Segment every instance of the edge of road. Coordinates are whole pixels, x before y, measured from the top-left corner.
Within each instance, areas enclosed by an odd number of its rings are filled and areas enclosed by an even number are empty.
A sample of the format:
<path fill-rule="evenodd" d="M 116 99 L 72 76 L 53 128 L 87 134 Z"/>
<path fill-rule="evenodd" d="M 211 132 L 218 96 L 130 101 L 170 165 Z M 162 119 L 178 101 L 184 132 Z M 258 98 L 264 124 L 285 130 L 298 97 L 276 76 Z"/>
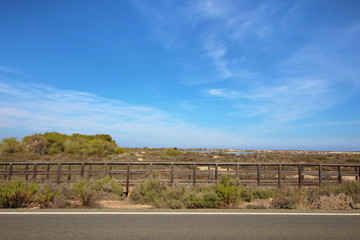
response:
<path fill-rule="evenodd" d="M 78 215 L 144 215 L 296 215 L 300 216 L 304 215 L 323 216 L 360 216 L 360 210 L 337 211 L 311 210 L 290 210 L 268 209 L 251 210 L 235 209 L 183 209 L 179 210 L 163 209 L 90 209 L 78 208 L 80 209 L 0 209 L 0 215 L 59 215 L 63 214 Z"/>

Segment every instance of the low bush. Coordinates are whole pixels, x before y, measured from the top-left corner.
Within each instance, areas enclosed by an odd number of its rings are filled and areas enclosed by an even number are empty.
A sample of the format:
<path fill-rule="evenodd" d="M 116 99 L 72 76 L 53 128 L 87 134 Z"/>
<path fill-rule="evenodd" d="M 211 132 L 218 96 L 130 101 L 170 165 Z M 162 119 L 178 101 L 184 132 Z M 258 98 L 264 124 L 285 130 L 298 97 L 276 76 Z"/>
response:
<path fill-rule="evenodd" d="M 330 196 L 326 196 L 326 195 L 320 197 L 314 204 L 314 208 L 318 209 L 327 210 L 346 210 L 351 209 L 354 204 L 351 198 L 347 196 L 343 193 L 337 195 L 331 194 Z"/>
<path fill-rule="evenodd" d="M 94 189 L 98 191 L 101 191 L 110 193 L 114 193 L 119 196 L 121 196 L 123 192 L 124 189 L 123 188 L 116 180 L 112 179 L 108 176 L 101 179 L 97 180 L 96 180 L 93 186 Z"/>
<path fill-rule="evenodd" d="M 243 188 L 239 188 L 237 194 L 237 200 L 241 201 L 242 200 L 247 202 L 251 202 L 252 201 L 254 197 L 253 196 L 253 190 L 247 187 Z"/>
<path fill-rule="evenodd" d="M 194 192 L 190 192 L 184 199 L 184 203 L 186 208 L 204 208 L 204 201 L 203 194 L 198 192 L 192 191 Z"/>
<path fill-rule="evenodd" d="M 33 183 L 29 185 L 26 185 L 24 181 L 19 182 L 17 181 L 10 181 L 1 186 L 0 187 L 0 206 L 4 208 L 21 208 L 26 206 L 30 204 L 33 200 L 33 195 L 38 191 L 39 187 L 35 184 Z"/>
<path fill-rule="evenodd" d="M 77 196 L 80 201 L 82 206 L 88 206 L 86 207 L 94 206 L 96 203 L 96 194 L 91 185 L 90 181 L 79 180 L 74 186 L 74 189 Z"/>
<path fill-rule="evenodd" d="M 22 150 L 20 142 L 15 138 L 4 138 L 0 143 L 0 150 L 2 153 L 11 154 L 18 152 L 20 152 Z"/>
<path fill-rule="evenodd" d="M 297 199 L 293 196 L 279 196 L 275 198 L 274 198 L 271 203 L 271 207 L 277 209 L 294 209 L 296 208 L 298 203 Z"/>
<path fill-rule="evenodd" d="M 186 193 L 186 187 L 183 185 L 178 185 L 176 184 L 170 187 L 167 187 L 163 197 L 163 202 L 165 205 L 166 206 L 172 209 L 179 209 L 184 208 L 184 200 Z"/>
<path fill-rule="evenodd" d="M 176 156 L 181 154 L 181 152 L 176 149 L 167 149 L 165 152 L 166 155 L 171 156 Z"/>
<path fill-rule="evenodd" d="M 222 205 L 222 203 L 220 199 L 216 193 L 214 192 L 204 192 L 203 195 L 204 202 L 203 207 L 206 208 L 216 208 Z"/>
<path fill-rule="evenodd" d="M 303 200 L 303 197 L 302 190 L 294 189 L 281 189 L 277 194 L 275 198 L 271 200 L 271 208 L 282 209 L 296 209 L 300 204 Z"/>
<path fill-rule="evenodd" d="M 27 136 L 22 139 L 22 144 L 26 152 L 34 154 L 42 155 L 45 153 L 46 149 L 46 140 L 43 136 L 36 134 L 35 135 Z"/>
<path fill-rule="evenodd" d="M 131 196 L 134 201 L 139 203 L 146 204 L 150 204 L 157 207 L 160 207 L 162 203 L 163 197 L 165 194 L 166 190 L 166 186 L 162 183 L 161 183 L 159 179 L 155 178 L 148 181 L 143 181 L 137 186 L 132 190 L 132 192 Z"/>
<path fill-rule="evenodd" d="M 256 199 L 267 199 L 276 197 L 277 193 L 277 191 L 273 189 L 255 189 L 252 193 L 253 198 Z"/>
<path fill-rule="evenodd" d="M 51 203 L 53 203 L 56 195 L 50 188 L 48 184 L 43 193 L 39 193 L 35 195 L 35 201 L 40 204 L 41 208 L 45 208 L 50 206 Z M 59 193 L 56 194 L 59 195 Z"/>
<path fill-rule="evenodd" d="M 228 205 L 234 203 L 236 200 L 236 195 L 237 197 L 236 191 L 236 187 L 231 180 L 231 175 L 229 174 L 225 175 L 223 175 L 221 179 L 221 182 L 217 184 L 216 189 L 216 193 L 223 203 Z"/>

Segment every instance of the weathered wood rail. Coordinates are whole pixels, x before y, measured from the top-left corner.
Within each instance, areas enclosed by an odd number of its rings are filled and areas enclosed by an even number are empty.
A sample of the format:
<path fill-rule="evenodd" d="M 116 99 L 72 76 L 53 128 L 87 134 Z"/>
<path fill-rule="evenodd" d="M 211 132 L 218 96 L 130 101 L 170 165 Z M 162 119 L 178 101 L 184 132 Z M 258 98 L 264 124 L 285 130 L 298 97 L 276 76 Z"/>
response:
<path fill-rule="evenodd" d="M 162 181 L 170 185 L 175 183 L 188 184 L 207 184 L 216 182 L 221 179 L 221 175 L 230 174 L 234 180 L 238 181 L 242 185 L 273 186 L 296 186 L 300 187 L 305 186 L 318 186 L 336 184 L 340 184 L 345 180 L 360 181 L 360 165 L 338 164 L 271 164 L 263 163 L 259 164 L 251 163 L 247 164 L 243 163 L 186 163 L 174 162 L 170 163 L 162 162 L 96 162 L 92 163 L 86 162 L 0 162 L 0 181 L 15 179 L 19 180 L 46 181 L 58 183 L 76 181 L 81 178 L 100 178 L 106 176 L 110 176 L 126 186 L 126 191 L 129 192 L 129 186 L 136 184 L 146 179 L 151 179 L 155 174 Z"/>

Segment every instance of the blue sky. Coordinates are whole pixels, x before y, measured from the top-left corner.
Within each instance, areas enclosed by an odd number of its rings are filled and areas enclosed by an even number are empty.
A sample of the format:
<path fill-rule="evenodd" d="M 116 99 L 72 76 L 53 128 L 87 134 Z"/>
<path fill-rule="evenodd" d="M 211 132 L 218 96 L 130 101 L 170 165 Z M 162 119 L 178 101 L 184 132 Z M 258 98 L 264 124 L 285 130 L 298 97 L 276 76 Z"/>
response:
<path fill-rule="evenodd" d="M 196 147 L 323 150 L 360 150 L 360 1 L 288 0 L 246 1 L 208 0 L 170 1 L 110 1 L 0 1 L 0 137 L 22 137 L 30 134 L 54 131 L 70 134 L 76 132 L 86 134 L 107 133 L 113 136 L 120 146 L 131 147 Z"/>

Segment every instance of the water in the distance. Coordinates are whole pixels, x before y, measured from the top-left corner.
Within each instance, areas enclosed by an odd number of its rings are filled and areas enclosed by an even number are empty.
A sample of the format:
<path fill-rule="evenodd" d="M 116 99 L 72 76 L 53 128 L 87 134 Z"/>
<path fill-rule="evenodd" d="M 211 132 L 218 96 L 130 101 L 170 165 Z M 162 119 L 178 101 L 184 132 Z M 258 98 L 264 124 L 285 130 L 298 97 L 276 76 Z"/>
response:
<path fill-rule="evenodd" d="M 244 152 L 246 151 L 242 152 L 222 152 L 216 151 L 218 152 L 210 151 L 186 151 L 188 152 L 203 153 L 221 153 L 230 154 L 241 155 L 255 153 L 253 152 Z"/>

